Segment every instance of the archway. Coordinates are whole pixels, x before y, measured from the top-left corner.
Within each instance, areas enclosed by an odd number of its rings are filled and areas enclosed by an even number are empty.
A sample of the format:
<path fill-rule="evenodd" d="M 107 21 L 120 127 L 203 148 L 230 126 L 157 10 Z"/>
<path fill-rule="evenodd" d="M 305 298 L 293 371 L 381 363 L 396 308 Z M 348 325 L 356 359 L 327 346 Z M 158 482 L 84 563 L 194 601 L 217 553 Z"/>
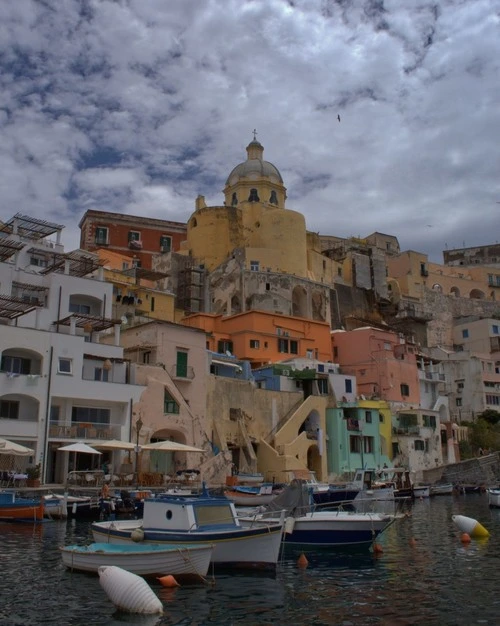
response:
<path fill-rule="evenodd" d="M 307 294 L 305 289 L 301 286 L 295 286 L 292 292 L 292 315 L 298 317 L 307 317 Z"/>
<path fill-rule="evenodd" d="M 459 288 L 455 286 L 450 289 L 450 295 L 454 296 L 455 297 L 460 297 L 460 292 Z"/>
<path fill-rule="evenodd" d="M 470 299 L 483 299 L 486 297 L 485 296 L 484 292 L 478 289 L 472 289 L 469 295 Z"/>

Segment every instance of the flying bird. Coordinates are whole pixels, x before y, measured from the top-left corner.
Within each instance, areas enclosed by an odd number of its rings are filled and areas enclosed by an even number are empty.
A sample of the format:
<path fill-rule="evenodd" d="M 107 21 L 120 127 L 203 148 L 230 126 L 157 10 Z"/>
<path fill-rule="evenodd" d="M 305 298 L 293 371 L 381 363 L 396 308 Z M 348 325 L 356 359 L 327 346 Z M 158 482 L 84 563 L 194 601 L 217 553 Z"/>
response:
<path fill-rule="evenodd" d="M 339 113 L 337 116 L 338 121 L 340 122 L 341 120 Z"/>

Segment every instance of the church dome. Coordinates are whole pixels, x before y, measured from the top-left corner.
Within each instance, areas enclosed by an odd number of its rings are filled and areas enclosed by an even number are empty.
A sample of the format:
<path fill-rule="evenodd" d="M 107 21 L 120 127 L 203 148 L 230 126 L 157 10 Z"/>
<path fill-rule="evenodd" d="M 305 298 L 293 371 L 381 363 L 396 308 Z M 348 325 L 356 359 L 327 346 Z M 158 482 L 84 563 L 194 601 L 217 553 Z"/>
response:
<path fill-rule="evenodd" d="M 268 177 L 282 184 L 283 180 L 279 171 L 273 164 L 262 159 L 264 148 L 255 138 L 247 147 L 247 154 L 248 156 L 246 161 L 238 165 L 232 170 L 227 179 L 226 185 L 233 185 L 241 178 L 245 178 L 254 175 L 261 177 Z"/>

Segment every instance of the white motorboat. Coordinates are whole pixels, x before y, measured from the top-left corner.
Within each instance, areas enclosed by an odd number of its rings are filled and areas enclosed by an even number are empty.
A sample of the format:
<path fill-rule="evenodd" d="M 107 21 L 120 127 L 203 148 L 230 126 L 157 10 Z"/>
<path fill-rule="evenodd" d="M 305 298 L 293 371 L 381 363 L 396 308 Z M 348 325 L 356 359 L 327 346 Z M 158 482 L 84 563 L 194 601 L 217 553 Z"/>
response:
<path fill-rule="evenodd" d="M 430 496 L 443 495 L 452 495 L 454 489 L 452 483 L 436 483 L 430 487 Z"/>
<path fill-rule="evenodd" d="M 356 547 L 368 547 L 374 542 L 378 535 L 386 529 L 397 519 L 395 515 L 373 512 L 367 512 L 347 511 L 342 509 L 328 510 L 315 505 L 311 498 L 309 485 L 300 480 L 293 480 L 281 495 L 277 496 L 270 505 L 261 508 L 252 516 L 247 513 L 242 519 L 243 523 L 247 525 L 259 523 L 267 518 L 271 517 L 281 510 L 285 510 L 289 514 L 285 523 L 284 544 L 306 546 L 321 548 Z"/>
<path fill-rule="evenodd" d="M 211 544 L 200 544 L 156 545 L 141 544 L 117 545 L 106 543 L 94 543 L 86 546 L 74 545 L 60 547 L 63 564 L 71 569 L 89 572 L 97 572 L 100 566 L 116 566 L 138 575 L 157 575 L 192 576 L 205 577 L 208 571 L 215 545 Z"/>
<path fill-rule="evenodd" d="M 418 485 L 414 485 L 413 490 L 415 498 L 426 498 L 430 496 L 430 492 L 431 488 L 430 485 L 420 485 L 416 484 Z"/>
<path fill-rule="evenodd" d="M 217 565 L 244 567 L 266 566 L 276 567 L 281 545 L 284 523 L 284 514 L 279 519 L 275 518 L 264 524 L 245 526 L 239 520 L 234 504 L 224 496 L 212 496 L 204 489 L 202 494 L 194 497 L 162 496 L 145 499 L 143 519 L 96 522 L 91 525 L 94 541 L 100 543 L 129 544 L 135 541 L 147 543 L 164 544 L 207 543 L 216 544 L 211 561 Z"/>
<path fill-rule="evenodd" d="M 490 507 L 495 508 L 500 508 L 500 488 L 488 488 L 487 491 L 488 503 Z"/>

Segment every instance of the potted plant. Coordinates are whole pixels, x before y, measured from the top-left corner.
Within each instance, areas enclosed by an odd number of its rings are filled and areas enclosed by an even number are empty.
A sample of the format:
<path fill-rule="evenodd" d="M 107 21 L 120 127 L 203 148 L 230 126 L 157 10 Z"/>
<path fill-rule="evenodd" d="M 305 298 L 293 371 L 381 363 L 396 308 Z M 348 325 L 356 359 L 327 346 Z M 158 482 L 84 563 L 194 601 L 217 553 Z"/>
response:
<path fill-rule="evenodd" d="M 38 465 L 32 466 L 27 467 L 26 471 L 27 477 L 27 487 L 40 487 L 40 478 L 41 468 L 40 463 Z"/>

